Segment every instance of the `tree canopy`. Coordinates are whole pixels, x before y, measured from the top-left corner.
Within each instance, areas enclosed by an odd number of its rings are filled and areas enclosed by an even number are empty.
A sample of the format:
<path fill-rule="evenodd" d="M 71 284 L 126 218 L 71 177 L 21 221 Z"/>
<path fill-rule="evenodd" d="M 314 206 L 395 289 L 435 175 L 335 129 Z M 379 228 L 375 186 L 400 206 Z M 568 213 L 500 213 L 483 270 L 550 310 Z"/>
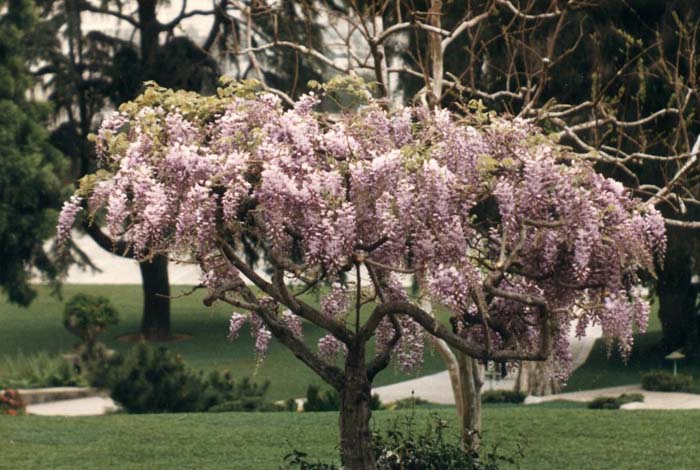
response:
<path fill-rule="evenodd" d="M 80 189 L 64 207 L 59 224 L 59 241 L 64 242 L 84 199 L 91 214 L 104 208 L 110 237 L 128 244 L 137 258 L 145 259 L 163 253 L 196 260 L 204 271 L 209 303 L 220 300 L 248 312 L 231 316 L 232 338 L 245 320 L 251 321 L 259 355 L 263 355 L 272 335 L 341 393 L 341 444 L 347 468 L 373 468 L 368 448 L 369 392 L 372 379 L 395 357 L 404 369 L 420 365 L 424 334 L 434 335 L 471 358 L 552 360 L 558 373 L 567 375 L 569 358 L 568 330 L 573 322 L 580 328 L 592 321 L 600 322 L 608 338 L 618 338 L 622 354 L 629 353 L 634 329 L 645 329 L 650 307 L 638 290 L 640 273 L 654 273 L 654 260 L 663 256 L 666 241 L 663 219 L 654 207 L 636 199 L 619 183 L 595 172 L 591 164 L 550 140 L 525 120 L 504 118 L 478 110 L 461 118 L 445 110 L 417 107 L 387 111 L 368 94 L 359 93 L 360 106 L 332 115 L 315 111 L 320 97 L 306 94 L 288 110 L 274 94 L 254 92 L 250 84 L 233 84 L 220 88 L 217 98 L 172 91 L 150 84 L 143 94 L 104 121 L 95 141 L 102 169 L 82 182 Z M 398 275 L 412 273 L 431 299 L 452 311 L 452 326 L 442 325 L 408 298 Z M 241 256 L 244 237 L 266 251 L 273 278 L 264 279 Z M 314 352 L 301 341 L 301 318 L 328 331 Z M 332 286 L 317 309 L 297 298 L 299 293 L 326 284 Z M 365 344 L 374 337 L 377 344 L 377 357 L 365 360 Z M 360 308 L 371 301 L 377 304 L 368 317 L 360 317 Z M 334 356 L 344 351 L 345 369 L 337 368 Z M 358 91 L 356 79 L 348 79 L 352 90 Z"/>

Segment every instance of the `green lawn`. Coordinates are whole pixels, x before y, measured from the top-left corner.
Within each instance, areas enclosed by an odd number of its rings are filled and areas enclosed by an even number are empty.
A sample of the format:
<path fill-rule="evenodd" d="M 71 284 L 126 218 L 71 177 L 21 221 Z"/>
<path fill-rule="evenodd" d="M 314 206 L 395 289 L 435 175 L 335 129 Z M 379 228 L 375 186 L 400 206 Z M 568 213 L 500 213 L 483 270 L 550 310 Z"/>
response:
<path fill-rule="evenodd" d="M 151 415 L 117 415 L 90 418 L 0 417 L 0 468 L 25 469 L 43 468 L 62 469 L 116 468 L 125 469 L 147 468 L 208 469 L 276 469 L 286 451 L 294 447 L 326 460 L 336 456 L 337 413 L 226 413 L 221 414 Z M 700 442 L 691 430 L 697 428 L 700 411 L 609 411 L 500 405 L 484 407 L 484 442 L 487 449 L 497 443 L 507 451 L 519 442 L 525 445 L 525 458 L 521 468 L 526 470 L 607 469 L 625 470 L 664 469 L 697 469 L 700 465 Z M 402 412 L 383 412 L 375 412 L 375 424 L 382 426 Z M 455 413 L 450 409 L 441 409 L 440 414 L 454 425 Z M 417 418 L 422 425 L 428 411 L 417 410 Z"/>
<path fill-rule="evenodd" d="M 640 383 L 642 372 L 654 369 L 664 369 L 672 372 L 672 363 L 664 359 L 665 353 L 661 350 L 662 332 L 657 310 L 658 306 L 654 304 L 652 309 L 647 333 L 634 335 L 634 344 L 632 353 L 627 363 L 622 360 L 617 350 L 617 344 L 613 345 L 610 356 L 603 339 L 597 340 L 586 363 L 574 372 L 568 381 L 566 391 L 574 391 Z M 692 375 L 697 379 L 700 375 L 700 361 L 687 359 L 678 362 L 678 372 Z"/>
<path fill-rule="evenodd" d="M 257 370 L 252 340 L 246 327 L 234 343 L 227 342 L 228 322 L 231 310 L 228 306 L 219 304 L 209 309 L 201 304 L 205 293 L 200 291 L 190 296 L 174 299 L 172 303 L 172 324 L 175 332 L 193 335 L 191 340 L 166 343 L 168 348 L 179 353 L 191 368 L 206 370 L 230 370 L 235 377 L 255 376 L 258 381 L 270 380 L 271 384 L 268 396 L 272 399 L 283 399 L 304 396 L 309 384 L 322 384 L 321 380 L 282 346 L 273 341 L 266 359 Z M 50 295 L 47 287 L 39 285 L 39 296 L 27 310 L 0 300 L 0 356 L 15 355 L 20 351 L 30 353 L 38 351 L 65 352 L 73 346 L 77 339 L 69 334 L 62 325 L 63 303 Z M 131 344 L 118 341 L 117 336 L 137 332 L 139 328 L 142 297 L 140 286 L 113 286 L 67 285 L 63 288 L 64 299 L 81 292 L 109 297 L 120 313 L 120 322 L 100 338 L 110 347 L 124 352 Z M 399 372 L 391 366 L 375 379 L 375 385 L 392 383 L 412 378 Z M 444 369 L 441 360 L 437 355 L 427 351 L 425 365 L 419 374 L 430 374 Z M 311 325 L 305 325 L 305 339 L 314 347 L 321 335 L 321 330 Z M 172 288 L 173 295 L 186 291 L 188 287 L 176 286 Z M 306 301 L 317 302 L 316 297 L 308 297 Z"/>

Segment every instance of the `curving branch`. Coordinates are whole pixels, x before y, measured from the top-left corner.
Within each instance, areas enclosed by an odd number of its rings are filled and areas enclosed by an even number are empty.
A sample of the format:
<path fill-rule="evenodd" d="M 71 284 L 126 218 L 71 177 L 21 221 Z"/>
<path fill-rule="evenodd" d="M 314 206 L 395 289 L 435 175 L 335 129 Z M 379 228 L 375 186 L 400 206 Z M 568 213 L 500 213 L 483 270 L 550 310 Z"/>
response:
<path fill-rule="evenodd" d="M 393 301 L 380 304 L 376 307 L 368 320 L 358 333 L 361 338 L 369 338 L 376 329 L 383 318 L 388 315 L 405 315 L 410 317 L 424 328 L 430 334 L 445 341 L 450 346 L 471 357 L 487 360 L 521 360 L 542 361 L 548 358 L 552 349 L 552 322 L 546 313 L 546 309 L 542 308 L 542 340 L 538 351 L 527 351 L 516 345 L 510 348 L 489 352 L 481 345 L 472 343 L 452 332 L 421 308 L 408 302 Z"/>

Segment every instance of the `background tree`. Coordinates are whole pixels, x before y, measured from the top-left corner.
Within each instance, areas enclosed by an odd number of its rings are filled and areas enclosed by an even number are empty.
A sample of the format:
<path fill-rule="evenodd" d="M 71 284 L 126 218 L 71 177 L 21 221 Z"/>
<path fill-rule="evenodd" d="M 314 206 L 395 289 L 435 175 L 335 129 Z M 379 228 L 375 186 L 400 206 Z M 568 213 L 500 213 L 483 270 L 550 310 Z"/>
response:
<path fill-rule="evenodd" d="M 154 0 L 142 0 L 126 2 L 95 2 L 79 0 L 42 0 L 44 48 L 40 52 L 47 65 L 37 72 L 43 76 L 60 120 L 66 119 L 53 135 L 55 144 L 73 159 L 73 178 L 78 179 L 95 169 L 94 153 L 88 139 L 105 111 L 133 98 L 141 91 L 144 82 L 152 80 L 166 87 L 209 93 L 215 91 L 216 81 L 223 71 L 221 63 L 235 76 L 244 77 L 252 69 L 252 65 L 238 63 L 236 54 L 228 54 L 228 48 L 245 40 L 240 33 L 238 19 L 228 15 L 229 0 L 216 2 L 204 9 L 194 8 L 185 1 L 178 3 L 175 17 L 165 20 L 162 8 L 167 3 Z M 156 256 L 139 264 L 142 276 L 144 299 L 141 334 L 148 339 L 167 339 L 170 335 L 170 304 L 166 257 Z M 291 36 L 308 44 L 320 44 L 317 29 L 309 19 L 315 12 L 308 4 L 302 4 L 301 14 L 297 13 L 296 2 L 284 1 L 279 5 L 287 14 L 278 21 L 271 22 L 265 8 L 252 6 L 249 13 L 265 36 L 287 39 Z M 290 96 L 304 90 L 307 80 L 321 77 L 304 59 L 294 52 L 264 61 L 265 70 L 264 79 L 276 85 L 291 84 Z M 85 226 L 94 240 L 105 249 L 129 258 L 131 253 L 122 246 L 114 246 L 97 225 Z M 195 17 L 210 29 L 199 43 L 187 36 L 183 26 Z M 120 36 L 110 32 L 98 30 L 85 18 L 94 18 L 120 25 L 128 31 Z"/>
<path fill-rule="evenodd" d="M 157 1 L 146 0 L 127 5 L 119 2 L 94 5 L 89 2 L 68 0 L 42 2 L 42 30 L 36 35 L 45 42 L 39 52 L 45 64 L 37 73 L 45 79 L 45 84 L 50 93 L 49 97 L 56 107 L 56 115 L 62 122 L 52 136 L 53 142 L 71 158 L 73 179 L 77 179 L 95 170 L 94 150 L 88 140 L 104 110 L 136 97 L 145 80 L 157 80 L 171 87 L 211 92 L 220 73 L 219 65 L 206 53 L 211 41 L 207 41 L 204 50 L 185 36 L 174 36 L 174 32 L 185 18 L 196 15 L 215 15 L 217 10 L 183 12 L 166 25 L 157 20 Z M 150 340 L 166 340 L 171 336 L 169 286 L 166 256 L 158 256 L 139 263 L 142 277 L 144 300 L 141 328 L 141 335 Z M 100 19 L 111 18 L 115 24 L 120 21 L 134 29 L 130 37 L 140 37 L 139 43 L 95 29 L 85 18 L 91 14 Z M 97 225 L 90 225 L 88 232 L 101 247 L 120 256 L 133 257 L 131 253 L 120 246 L 114 246 Z M 127 9 L 135 7 L 131 14 L 122 13 L 121 8 Z"/>
<path fill-rule="evenodd" d="M 33 2 L 26 0 L 0 1 L 0 121 L 0 257 L 2 261 L 0 272 L 0 286 L 11 302 L 27 305 L 36 294 L 29 284 L 34 268 L 51 279 L 57 275 L 56 266 L 44 250 L 43 244 L 52 235 L 60 202 L 61 184 L 60 175 L 64 167 L 60 153 L 50 145 L 46 129 L 50 108 L 44 104 L 27 101 L 27 94 L 33 87 L 34 83 L 26 64 L 33 58 L 28 55 L 28 40 L 37 20 Z"/>

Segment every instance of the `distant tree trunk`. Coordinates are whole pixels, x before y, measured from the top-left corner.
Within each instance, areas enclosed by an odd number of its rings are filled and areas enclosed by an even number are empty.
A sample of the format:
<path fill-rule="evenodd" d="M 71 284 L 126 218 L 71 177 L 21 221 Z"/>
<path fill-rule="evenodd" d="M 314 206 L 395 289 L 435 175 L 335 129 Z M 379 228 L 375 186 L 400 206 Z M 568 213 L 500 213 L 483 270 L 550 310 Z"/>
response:
<path fill-rule="evenodd" d="M 171 337 L 170 316 L 170 290 L 168 274 L 168 260 L 166 256 L 159 255 L 146 262 L 138 262 L 142 278 L 143 304 L 141 329 L 140 333 L 146 340 L 165 340 Z M 134 258 L 133 250 L 125 243 L 121 241 L 114 242 L 95 224 L 90 224 L 86 222 L 84 228 L 95 242 L 102 248 L 108 251 L 127 258 Z"/>
<path fill-rule="evenodd" d="M 170 321 L 170 290 L 168 274 L 168 261 L 167 257 L 160 255 L 155 257 L 149 262 L 143 262 L 139 264 L 142 276 L 142 283 L 144 299 L 141 329 L 141 334 L 148 340 L 165 340 L 171 336 Z M 145 81 L 154 77 L 156 64 L 156 52 L 159 46 L 159 38 L 161 31 L 161 26 L 157 19 L 157 0 L 138 0 L 138 13 L 141 26 L 140 31 L 140 46 L 141 60 L 145 67 Z"/>
<path fill-rule="evenodd" d="M 544 362 L 522 361 L 515 382 L 514 390 L 523 392 L 529 395 L 540 396 L 544 396 L 559 393 L 562 389 L 561 384 L 554 376 L 551 366 L 548 362 Z"/>
<path fill-rule="evenodd" d="M 483 384 L 480 367 L 478 360 L 470 357 L 462 353 L 457 353 L 457 360 L 458 360 L 463 404 L 461 418 L 462 444 L 465 451 L 472 452 L 478 452 L 480 444 L 481 425 L 482 421 L 481 404 L 481 391 Z"/>
<path fill-rule="evenodd" d="M 349 348 L 345 362 L 346 384 L 339 392 L 340 396 L 340 418 L 339 416 L 341 453 L 343 465 L 346 470 L 368 470 L 375 469 L 376 465 L 372 449 L 370 427 L 371 409 L 370 411 L 371 383 L 367 376 L 364 344 Z"/>
<path fill-rule="evenodd" d="M 162 255 L 157 255 L 151 261 L 139 262 L 142 278 L 143 297 L 144 301 L 141 328 L 141 334 L 148 340 L 164 341 L 171 337 L 170 321 L 170 290 L 168 274 L 168 258 Z"/>

